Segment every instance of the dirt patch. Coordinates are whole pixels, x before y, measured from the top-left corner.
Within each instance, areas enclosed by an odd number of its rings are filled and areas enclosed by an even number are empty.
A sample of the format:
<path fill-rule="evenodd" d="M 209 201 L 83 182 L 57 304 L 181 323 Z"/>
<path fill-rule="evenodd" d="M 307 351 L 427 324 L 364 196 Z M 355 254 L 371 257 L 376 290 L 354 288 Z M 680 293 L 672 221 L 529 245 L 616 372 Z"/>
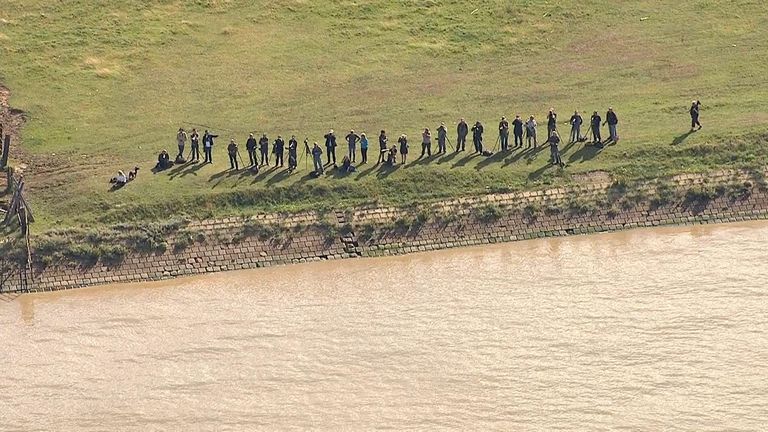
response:
<path fill-rule="evenodd" d="M 573 174 L 572 178 L 576 183 L 583 184 L 608 184 L 612 182 L 612 179 L 610 174 L 604 171 L 592 171 L 592 172 Z"/>

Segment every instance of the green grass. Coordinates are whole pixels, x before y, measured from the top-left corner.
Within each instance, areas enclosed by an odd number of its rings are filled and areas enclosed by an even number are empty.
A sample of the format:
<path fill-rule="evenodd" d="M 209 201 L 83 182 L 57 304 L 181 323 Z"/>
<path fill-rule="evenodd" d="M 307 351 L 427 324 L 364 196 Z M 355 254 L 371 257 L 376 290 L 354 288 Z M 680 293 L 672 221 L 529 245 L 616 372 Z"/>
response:
<path fill-rule="evenodd" d="M 13 90 L 12 105 L 28 112 L 29 120 L 23 131 L 23 155 L 15 154 L 27 167 L 30 198 L 41 228 L 189 217 L 199 218 L 264 211 L 289 211 L 317 207 L 343 207 L 372 202 L 408 205 L 447 197 L 528 188 L 569 181 L 574 174 L 600 170 L 628 179 L 733 167 L 763 167 L 766 162 L 768 99 L 768 6 L 762 0 L 607 1 L 461 0 L 275 0 L 271 1 L 219 0 L 174 1 L 102 0 L 96 7 L 92 1 L 6 0 L 0 10 L 0 81 Z M 400 132 L 411 136 L 412 154 L 418 152 L 420 130 L 446 121 L 451 131 L 458 117 L 483 121 L 488 129 L 486 144 L 495 142 L 493 130 L 500 115 L 535 114 L 541 122 L 551 105 L 565 122 L 573 110 L 604 112 L 611 104 L 619 113 L 621 142 L 598 153 L 571 146 L 564 155 L 565 173 L 547 166 L 547 150 L 532 156 L 465 159 L 465 154 L 385 171 L 367 169 L 345 178 L 307 179 L 302 171 L 289 176 L 274 172 L 254 178 L 247 174 L 220 174 L 228 166 L 224 149 L 230 135 L 243 144 L 249 130 L 318 140 L 327 129 L 367 131 L 374 148 L 377 131 L 386 128 L 392 142 Z M 220 135 L 213 165 L 151 175 L 158 149 L 174 150 L 175 129 L 195 123 L 211 125 Z M 109 192 L 107 180 L 118 169 L 126 170 L 136 165 L 143 167 L 138 181 L 119 191 Z M 702 99 L 704 130 L 685 137 L 689 122 L 687 107 L 693 97 Z"/>

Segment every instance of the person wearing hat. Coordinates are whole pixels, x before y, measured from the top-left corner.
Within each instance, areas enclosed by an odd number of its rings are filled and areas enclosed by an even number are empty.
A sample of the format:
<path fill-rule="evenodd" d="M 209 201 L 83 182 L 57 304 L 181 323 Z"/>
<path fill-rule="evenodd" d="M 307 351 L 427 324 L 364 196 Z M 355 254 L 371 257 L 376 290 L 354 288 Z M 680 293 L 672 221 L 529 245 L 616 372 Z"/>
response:
<path fill-rule="evenodd" d="M 297 166 L 297 151 L 298 143 L 294 135 L 292 135 L 288 143 L 288 153 L 289 165 L 288 170 L 291 171 L 295 170 Z"/>
<path fill-rule="evenodd" d="M 689 111 L 691 118 L 691 132 L 694 132 L 696 130 L 701 130 L 702 126 L 699 120 L 700 106 L 701 104 L 699 100 L 696 100 L 692 102 L 691 107 Z M 698 127 L 698 129 L 695 128 Z"/>
<path fill-rule="evenodd" d="M 521 118 L 521 117 L 518 113 L 512 123 L 513 127 L 515 147 L 522 147 L 523 143 L 523 137 L 524 123 Z"/>
<path fill-rule="evenodd" d="M 187 140 L 187 135 L 183 128 L 179 128 L 177 135 L 177 143 L 179 152 L 175 160 L 183 160 L 184 151 L 185 147 L 185 144 Z"/>
<path fill-rule="evenodd" d="M 356 158 L 356 144 L 360 137 L 353 131 L 355 130 L 350 130 L 349 134 L 344 138 L 347 140 L 349 153 L 348 154 L 351 162 L 354 163 Z"/>
<path fill-rule="evenodd" d="M 581 137 L 580 134 L 580 128 L 583 122 L 582 118 L 578 111 L 575 111 L 569 121 L 571 125 L 570 143 L 575 143 L 579 141 Z"/>
<path fill-rule="evenodd" d="M 259 141 L 259 145 L 261 160 L 260 166 L 265 165 L 269 165 L 269 140 L 266 133 L 263 133 Z"/>
<path fill-rule="evenodd" d="M 475 125 L 471 128 L 473 135 L 473 142 L 475 149 L 475 153 L 479 153 L 482 154 L 483 150 L 482 135 L 484 130 L 483 126 L 480 121 L 476 121 Z"/>
<path fill-rule="evenodd" d="M 227 146 L 227 150 L 230 162 L 231 168 L 237 171 L 239 168 L 237 156 L 238 151 L 238 147 L 234 139 L 231 139 L 229 145 Z"/>
<path fill-rule="evenodd" d="M 467 124 L 464 118 L 461 118 L 457 126 L 457 135 L 456 152 L 463 151 L 465 150 L 466 138 L 468 134 L 469 129 Z"/>
<path fill-rule="evenodd" d="M 195 162 L 199 161 L 199 134 L 194 127 L 190 135 L 191 149 L 191 162 Z"/>
<path fill-rule="evenodd" d="M 331 165 L 331 160 L 335 166 L 336 163 L 336 158 L 335 149 L 337 145 L 336 142 L 336 137 L 332 128 L 324 137 L 325 139 L 325 144 L 327 151 L 327 165 Z"/>
<path fill-rule="evenodd" d="M 251 167 L 257 164 L 257 158 L 256 154 L 257 142 L 253 134 L 254 133 L 250 133 L 246 143 L 246 149 L 249 156 L 249 162 Z"/>
<path fill-rule="evenodd" d="M 446 148 L 447 130 L 443 121 L 437 129 L 438 154 L 445 153 L 447 152 Z"/>
<path fill-rule="evenodd" d="M 609 139 L 615 143 L 617 142 L 619 138 L 617 132 L 617 128 L 618 120 L 617 116 L 612 107 L 609 107 L 606 115 L 606 119 L 603 124 L 608 124 L 609 130 Z"/>
<path fill-rule="evenodd" d="M 362 158 L 361 164 L 363 164 L 367 163 L 367 154 L 369 143 L 365 133 L 360 133 L 360 137 L 361 158 Z"/>
<path fill-rule="evenodd" d="M 499 136 L 501 148 L 502 151 L 507 151 L 508 149 L 509 126 L 509 122 L 507 120 L 503 115 L 499 124 Z"/>
<path fill-rule="evenodd" d="M 275 155 L 275 167 L 284 167 L 284 149 L 285 143 L 280 134 L 277 138 L 273 144 L 273 152 Z"/>

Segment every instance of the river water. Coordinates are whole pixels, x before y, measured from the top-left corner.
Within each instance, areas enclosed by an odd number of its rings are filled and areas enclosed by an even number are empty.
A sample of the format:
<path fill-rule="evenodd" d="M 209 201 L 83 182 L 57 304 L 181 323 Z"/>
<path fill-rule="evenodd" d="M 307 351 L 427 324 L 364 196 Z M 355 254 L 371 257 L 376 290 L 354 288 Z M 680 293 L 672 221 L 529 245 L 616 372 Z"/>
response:
<path fill-rule="evenodd" d="M 768 224 L 753 224 L 676 228 L 532 241 L 389 258 L 346 260 L 212 275 L 153 284 L 108 287 L 6 298 L 0 301 L 0 430 L 369 430 L 373 429 L 536 430 L 766 430 L 768 419 L 768 274 L 765 264 Z"/>

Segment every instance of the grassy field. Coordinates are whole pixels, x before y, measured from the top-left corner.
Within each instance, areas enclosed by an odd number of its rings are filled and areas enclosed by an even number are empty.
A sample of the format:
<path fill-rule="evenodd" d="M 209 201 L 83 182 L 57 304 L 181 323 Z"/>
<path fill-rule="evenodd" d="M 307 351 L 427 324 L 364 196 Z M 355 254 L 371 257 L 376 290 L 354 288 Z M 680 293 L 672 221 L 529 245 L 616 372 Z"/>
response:
<path fill-rule="evenodd" d="M 42 228 L 192 216 L 198 218 L 251 212 L 351 205 L 370 202 L 408 204 L 440 198 L 568 182 L 578 174 L 602 170 L 623 178 L 651 177 L 729 167 L 765 166 L 768 116 L 768 4 L 762 0 L 601 1 L 311 0 L 234 1 L 106 0 L 5 0 L 0 8 L 0 82 L 13 90 L 11 104 L 27 113 L 28 121 L 22 132 L 23 148 L 15 154 L 16 163 L 27 165 L 31 201 Z M 367 131 L 374 148 L 377 131 L 386 128 L 392 141 L 402 132 L 411 136 L 412 154 L 418 152 L 420 131 L 446 121 L 452 141 L 458 117 L 486 123 L 486 144 L 496 141 L 494 130 L 501 115 L 535 114 L 541 123 L 551 105 L 565 122 L 574 110 L 603 113 L 612 104 L 620 117 L 620 143 L 601 150 L 571 146 L 565 151 L 566 170 L 547 166 L 548 153 L 509 153 L 488 158 L 449 155 L 388 170 L 364 166 L 358 173 L 342 178 L 331 174 L 319 180 L 309 179 L 302 160 L 297 174 L 272 171 L 258 175 L 227 172 L 226 141 L 231 135 L 243 146 L 248 130 L 320 141 L 326 129 Z M 212 165 L 190 165 L 155 175 L 150 172 L 160 148 L 175 151 L 175 130 L 194 124 L 210 125 L 220 134 Z M 141 166 L 140 179 L 119 191 L 109 192 L 108 177 L 136 165 Z M 701 98 L 703 130 L 689 135 L 688 105 L 693 98 Z"/>

